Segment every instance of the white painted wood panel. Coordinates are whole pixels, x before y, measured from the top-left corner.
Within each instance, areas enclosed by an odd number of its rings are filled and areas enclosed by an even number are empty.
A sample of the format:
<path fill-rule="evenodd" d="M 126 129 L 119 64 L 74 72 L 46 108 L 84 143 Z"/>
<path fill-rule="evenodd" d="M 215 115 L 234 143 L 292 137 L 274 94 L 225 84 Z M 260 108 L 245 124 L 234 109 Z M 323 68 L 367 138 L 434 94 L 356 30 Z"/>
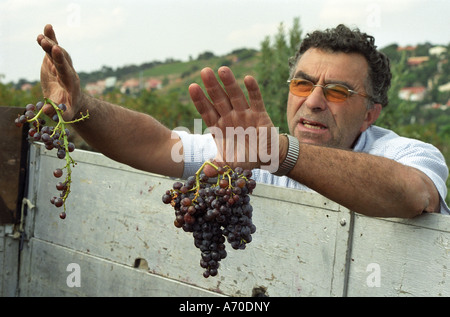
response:
<path fill-rule="evenodd" d="M 345 253 L 335 254 L 337 243 L 346 246 L 348 237 L 348 226 L 340 226 L 340 219 L 350 216 L 348 212 L 339 211 L 339 206 L 328 200 L 313 194 L 259 185 L 252 198 L 254 210 L 254 222 L 258 228 L 246 250 L 234 250 L 227 246 L 228 256 L 222 261 L 218 276 L 205 279 L 199 266 L 200 252 L 193 244 L 192 234 L 173 227 L 174 213 L 171 207 L 162 203 L 161 198 L 166 189 L 170 188 L 175 180 L 156 175 L 140 172 L 112 161 L 96 153 L 77 151 L 74 156 L 78 163 L 73 172 L 72 192 L 67 203 L 67 219 L 61 220 L 58 216 L 60 211 L 50 204 L 49 200 L 55 192 L 54 187 L 56 180 L 52 175 L 54 168 L 60 165 L 61 161 L 45 151 L 40 153 L 41 148 L 33 146 L 32 157 L 39 157 L 35 175 L 40 180 L 37 188 L 33 226 L 33 236 L 37 239 L 69 249 L 79 253 L 131 267 L 139 257 L 147 260 L 150 273 L 223 294 L 237 296 L 250 296 L 254 287 L 265 287 L 269 296 L 328 296 L 332 294 L 342 294 L 345 268 Z M 37 261 L 38 253 L 31 253 L 30 262 Z M 314 206 L 316 199 L 321 206 Z M 64 264 L 68 260 L 60 259 Z M 49 288 L 53 287 L 49 279 Z"/>
<path fill-rule="evenodd" d="M 450 217 L 437 214 L 426 214 L 411 220 L 381 219 L 375 219 L 362 216 L 356 216 L 350 266 L 350 277 L 348 282 L 349 296 L 450 296 Z M 379 272 L 379 277 L 375 276 Z"/>

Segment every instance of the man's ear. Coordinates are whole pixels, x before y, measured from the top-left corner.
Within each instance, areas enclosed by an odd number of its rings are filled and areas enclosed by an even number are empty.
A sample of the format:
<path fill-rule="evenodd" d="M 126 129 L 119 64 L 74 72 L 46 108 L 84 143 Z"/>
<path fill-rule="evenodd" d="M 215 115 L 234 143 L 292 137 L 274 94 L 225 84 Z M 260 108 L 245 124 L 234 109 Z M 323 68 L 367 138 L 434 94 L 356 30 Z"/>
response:
<path fill-rule="evenodd" d="M 363 132 L 375 122 L 378 118 L 380 114 L 382 109 L 382 105 L 378 103 L 374 103 L 371 108 L 367 111 L 365 119 L 360 132 Z"/>

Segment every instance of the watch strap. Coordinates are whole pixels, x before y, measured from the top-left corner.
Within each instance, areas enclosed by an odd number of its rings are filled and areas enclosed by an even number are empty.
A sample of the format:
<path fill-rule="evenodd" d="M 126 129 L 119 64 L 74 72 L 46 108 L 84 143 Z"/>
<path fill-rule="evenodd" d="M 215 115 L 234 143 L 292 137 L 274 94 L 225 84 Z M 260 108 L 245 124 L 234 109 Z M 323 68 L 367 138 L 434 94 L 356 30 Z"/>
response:
<path fill-rule="evenodd" d="M 288 148 L 286 157 L 279 167 L 279 168 L 276 172 L 272 173 L 277 176 L 284 176 L 290 172 L 295 165 L 298 159 L 299 153 L 299 142 L 297 138 L 288 134 L 281 134 L 284 135 L 288 138 Z"/>

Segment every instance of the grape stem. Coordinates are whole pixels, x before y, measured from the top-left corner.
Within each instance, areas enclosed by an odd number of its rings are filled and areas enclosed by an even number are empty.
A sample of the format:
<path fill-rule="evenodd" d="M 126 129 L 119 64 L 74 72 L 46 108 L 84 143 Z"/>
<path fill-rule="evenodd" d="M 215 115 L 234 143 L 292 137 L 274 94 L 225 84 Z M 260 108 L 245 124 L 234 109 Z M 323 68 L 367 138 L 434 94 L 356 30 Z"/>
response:
<path fill-rule="evenodd" d="M 209 160 L 204 162 L 195 174 L 195 186 L 194 186 L 188 191 L 195 191 L 195 194 L 193 200 L 192 198 L 192 202 L 196 201 L 199 195 L 200 185 L 200 175 L 206 165 L 208 165 L 212 167 L 217 171 L 221 168 L 217 166 L 210 161 Z M 232 188 L 232 184 L 230 172 L 232 174 L 233 170 L 230 166 L 226 165 L 226 166 L 222 168 L 226 170 L 225 171 L 219 173 L 222 174 L 222 179 L 228 178 L 228 183 L 227 188 Z M 215 186 L 219 186 L 220 181 L 221 177 L 217 177 L 217 181 Z M 243 175 L 238 176 L 248 181 L 247 177 Z M 177 190 L 172 190 L 172 192 L 180 193 L 179 192 L 181 191 Z"/>
<path fill-rule="evenodd" d="M 194 195 L 193 201 L 197 200 L 196 199 L 199 195 L 200 183 L 199 176 L 202 171 L 206 165 L 208 165 L 212 167 L 217 171 L 219 171 L 219 167 L 214 164 L 210 161 L 209 160 L 204 162 L 197 172 L 196 171 L 195 176 L 196 186 L 191 190 L 196 190 L 195 197 Z M 233 171 L 230 166 L 226 165 L 227 166 L 223 167 L 225 170 L 222 174 L 222 178 L 223 180 L 226 176 L 228 179 L 228 183 L 227 188 L 232 188 L 231 182 L 232 184 L 230 173 L 233 172 Z M 220 178 L 221 177 L 217 177 L 216 187 L 217 186 L 219 186 Z M 247 178 L 243 176 L 241 177 L 244 177 L 247 181 Z"/>
<path fill-rule="evenodd" d="M 42 113 L 43 112 L 43 108 L 41 108 L 37 114 L 32 118 L 27 120 L 27 122 L 32 123 L 30 122 L 36 121 L 37 123 L 38 128 L 40 124 L 40 123 L 38 119 Z"/>
<path fill-rule="evenodd" d="M 66 125 L 81 121 L 89 118 L 89 114 L 88 110 L 84 116 L 81 112 L 81 117 L 77 119 L 70 121 L 65 121 L 62 116 L 63 112 L 52 100 L 48 98 L 44 98 L 44 104 L 50 104 L 54 109 L 58 117 L 58 122 L 51 136 L 53 137 L 57 130 L 61 131 L 59 139 L 63 141 L 63 145 L 66 153 L 65 157 L 66 163 L 65 167 L 62 168 L 67 170 L 65 181 L 66 188 L 62 197 L 64 209 L 64 212 L 66 212 L 66 207 L 65 203 L 68 196 L 70 192 L 71 182 L 71 164 L 73 167 L 77 164 L 70 155 L 69 152 L 69 144 L 68 137 L 66 131 Z M 32 119 L 37 119 L 40 115 L 43 110 L 43 107 L 37 115 Z"/>
<path fill-rule="evenodd" d="M 203 169 L 206 165 L 212 166 L 212 167 L 217 170 L 220 168 L 218 167 L 208 160 L 204 162 L 195 174 L 195 180 L 196 184 L 194 188 L 191 190 L 196 190 L 195 197 L 194 195 L 193 201 L 197 201 L 196 200 L 199 195 L 200 181 L 199 176 Z"/>

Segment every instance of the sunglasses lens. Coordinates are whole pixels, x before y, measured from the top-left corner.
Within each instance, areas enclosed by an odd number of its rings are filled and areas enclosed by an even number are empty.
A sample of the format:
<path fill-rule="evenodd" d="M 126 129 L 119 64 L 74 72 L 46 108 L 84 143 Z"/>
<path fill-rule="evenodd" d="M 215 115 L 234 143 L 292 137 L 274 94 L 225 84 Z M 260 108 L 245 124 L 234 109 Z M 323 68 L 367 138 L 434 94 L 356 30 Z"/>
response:
<path fill-rule="evenodd" d="M 311 92 L 313 87 L 313 83 L 310 82 L 305 80 L 292 80 L 290 84 L 290 90 L 292 94 L 299 96 L 304 97 L 308 96 Z"/>
<path fill-rule="evenodd" d="M 349 96 L 349 92 L 347 88 L 343 86 L 339 85 L 327 85 L 325 91 L 325 95 L 328 101 L 335 102 L 341 102 L 346 100 Z"/>
<path fill-rule="evenodd" d="M 328 101 L 333 102 L 342 102 L 346 100 L 350 97 L 350 93 L 347 87 L 337 84 L 329 84 L 325 86 L 315 85 L 323 88 L 324 95 Z M 315 86 L 313 83 L 307 80 L 299 79 L 293 79 L 290 83 L 290 92 L 295 95 L 302 97 L 306 97 L 310 95 Z"/>

